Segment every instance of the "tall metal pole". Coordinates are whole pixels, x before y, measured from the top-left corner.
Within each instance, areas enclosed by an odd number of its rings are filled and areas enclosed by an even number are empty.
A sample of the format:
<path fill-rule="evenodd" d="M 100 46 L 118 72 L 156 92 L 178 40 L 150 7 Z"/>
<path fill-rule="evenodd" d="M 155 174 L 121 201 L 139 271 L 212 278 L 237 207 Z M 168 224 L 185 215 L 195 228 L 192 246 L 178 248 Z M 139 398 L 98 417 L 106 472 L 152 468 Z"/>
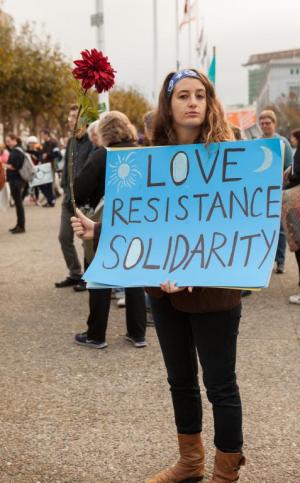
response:
<path fill-rule="evenodd" d="M 97 46 L 98 50 L 104 51 L 105 46 L 104 41 L 104 17 L 103 4 L 103 0 L 96 0 L 96 14 L 98 17 L 98 21 L 96 27 L 97 42 Z"/>
<path fill-rule="evenodd" d="M 105 47 L 104 34 L 104 9 L 103 0 L 95 0 L 95 4 L 96 10 L 95 14 L 91 16 L 91 25 L 96 27 L 96 41 L 98 50 L 104 52 Z M 99 95 L 99 99 L 100 111 L 109 111 L 109 96 L 108 91 Z"/>
<path fill-rule="evenodd" d="M 188 0 L 188 68 L 190 68 L 192 67 L 191 62 L 191 9 L 190 0 Z"/>
<path fill-rule="evenodd" d="M 156 100 L 157 77 L 157 25 L 157 0 L 153 0 L 153 90 L 152 95 L 154 103 Z"/>
<path fill-rule="evenodd" d="M 199 23 L 199 0 L 197 0 L 196 7 L 196 35 L 197 43 L 200 34 Z M 198 68 L 198 59 L 197 57 L 199 57 L 197 51 L 196 53 L 196 65 Z"/>
<path fill-rule="evenodd" d="M 175 15 L 175 27 L 176 43 L 175 41 L 176 49 L 176 71 L 179 71 L 180 67 L 179 52 L 179 13 L 178 0 L 176 0 Z"/>

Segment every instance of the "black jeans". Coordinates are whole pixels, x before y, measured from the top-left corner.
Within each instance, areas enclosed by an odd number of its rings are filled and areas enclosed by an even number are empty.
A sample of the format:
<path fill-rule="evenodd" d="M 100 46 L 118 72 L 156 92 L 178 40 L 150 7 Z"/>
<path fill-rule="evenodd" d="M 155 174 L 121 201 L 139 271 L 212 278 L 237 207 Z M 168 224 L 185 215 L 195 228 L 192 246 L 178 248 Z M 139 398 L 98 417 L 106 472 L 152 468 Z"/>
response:
<path fill-rule="evenodd" d="M 55 201 L 55 197 L 53 189 L 53 183 L 46 183 L 48 184 L 40 185 L 39 187 L 41 191 L 46 198 L 48 203 L 52 205 Z"/>
<path fill-rule="evenodd" d="M 25 215 L 22 197 L 22 191 L 24 187 L 25 183 L 22 179 L 11 179 L 9 182 L 10 189 L 15 205 L 17 217 L 17 225 L 21 228 L 25 228 Z"/>
<path fill-rule="evenodd" d="M 236 363 L 236 346 L 241 309 L 240 305 L 229 311 L 199 314 L 177 311 L 171 304 L 167 295 L 160 299 L 151 297 L 151 304 L 158 337 L 167 371 L 172 397 L 175 415 L 175 420 L 178 433 L 187 434 L 194 434 L 202 431 L 202 406 L 198 378 L 198 369 L 197 352 L 202 368 L 204 385 L 206 389 L 208 400 L 212 403 L 213 411 L 215 436 L 214 441 L 216 447 L 223 452 L 239 452 L 243 446 L 242 423 L 242 411 L 239 391 L 236 381 L 235 367 Z"/>
<path fill-rule="evenodd" d="M 106 332 L 108 320 L 111 301 L 111 289 L 93 289 L 89 291 L 89 302 L 90 312 L 87 323 L 88 327 L 88 336 L 89 338 L 103 342 L 105 341 Z M 146 314 L 145 297 L 143 288 L 125 288 L 126 310 L 126 316 L 127 334 L 136 339 L 143 338 L 145 337 L 146 327 Z"/>

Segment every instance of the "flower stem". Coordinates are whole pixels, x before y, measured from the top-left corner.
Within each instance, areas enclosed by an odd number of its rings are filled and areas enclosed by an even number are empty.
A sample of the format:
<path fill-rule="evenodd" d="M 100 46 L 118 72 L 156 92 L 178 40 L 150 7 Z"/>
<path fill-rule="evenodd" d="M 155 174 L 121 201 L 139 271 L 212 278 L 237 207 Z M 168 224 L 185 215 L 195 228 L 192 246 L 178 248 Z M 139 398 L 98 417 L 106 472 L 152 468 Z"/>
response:
<path fill-rule="evenodd" d="M 82 105 L 80 105 L 78 110 L 76 119 L 71 138 L 70 143 L 68 154 L 68 179 L 70 191 L 71 201 L 75 217 L 76 215 L 76 206 L 74 192 L 74 162 L 75 156 L 76 140 L 76 136 L 78 128 L 78 123 L 82 109 Z M 85 95 L 86 93 L 88 91 L 85 91 Z"/>

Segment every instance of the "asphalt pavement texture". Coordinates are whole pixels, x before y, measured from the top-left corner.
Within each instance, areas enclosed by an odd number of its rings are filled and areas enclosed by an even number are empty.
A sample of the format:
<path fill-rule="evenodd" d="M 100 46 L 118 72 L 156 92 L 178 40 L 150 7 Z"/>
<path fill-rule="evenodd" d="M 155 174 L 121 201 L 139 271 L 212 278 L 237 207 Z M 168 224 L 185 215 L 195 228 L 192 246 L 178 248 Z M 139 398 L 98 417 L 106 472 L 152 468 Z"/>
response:
<path fill-rule="evenodd" d="M 15 223 L 15 208 L 0 213 L 0 299 L 1 303 L 0 326 L 1 341 L 0 360 L 0 481 L 4 483 L 139 483 L 176 461 L 178 453 L 172 406 L 165 371 L 154 327 L 147 330 L 148 348 L 137 349 L 125 340 L 125 312 L 112 301 L 107 337 L 108 349 L 100 350 L 79 346 L 74 343 L 74 335 L 85 330 L 88 310 L 88 293 L 74 293 L 72 288 L 56 289 L 53 282 L 63 280 L 67 274 L 58 239 L 60 202 L 53 209 L 26 205 L 27 233 L 12 236 L 8 231 Z M 288 304 L 288 296 L 299 291 L 296 266 L 293 254 L 287 253 L 286 273 L 272 276 L 269 288 L 244 298 L 238 349 L 238 379 L 243 403 L 245 451 L 247 462 L 241 473 L 240 481 L 246 483 L 300 483 L 300 306 Z M 207 455 L 206 476 L 211 475 L 214 454 L 212 413 L 200 378 L 204 409 L 204 423 L 203 434 Z M 77 240 L 76 244 L 82 260 L 81 242 Z"/>

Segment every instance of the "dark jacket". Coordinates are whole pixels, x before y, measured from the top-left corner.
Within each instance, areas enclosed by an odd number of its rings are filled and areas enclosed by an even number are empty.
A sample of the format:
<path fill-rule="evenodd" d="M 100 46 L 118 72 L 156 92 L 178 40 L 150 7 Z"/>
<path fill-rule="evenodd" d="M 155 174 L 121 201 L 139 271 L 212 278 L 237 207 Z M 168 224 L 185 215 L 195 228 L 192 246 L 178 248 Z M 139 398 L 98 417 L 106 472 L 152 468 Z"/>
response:
<path fill-rule="evenodd" d="M 53 170 L 55 167 L 55 161 L 58 160 L 58 161 L 62 158 L 60 150 L 58 144 L 55 139 L 51 139 L 49 140 L 44 142 L 43 146 L 42 147 L 41 155 L 40 159 L 42 163 L 46 163 L 51 162 Z M 44 160 L 43 155 L 47 155 L 46 156 Z"/>
<path fill-rule="evenodd" d="M 33 164 L 36 165 L 40 163 L 41 161 L 41 156 L 42 150 L 40 148 L 36 148 L 34 149 L 27 149 L 27 153 L 30 154 Z"/>
<path fill-rule="evenodd" d="M 7 163 L 12 165 L 14 168 L 14 170 L 7 170 L 7 181 L 18 180 L 22 179 L 19 173 L 19 171 L 22 167 L 24 160 L 24 154 L 21 150 L 21 149 L 16 146 L 10 150 L 10 154 Z"/>
<path fill-rule="evenodd" d="M 291 188 L 300 184 L 300 146 L 298 146 L 294 154 L 292 169 L 286 189 L 287 189 Z"/>
<path fill-rule="evenodd" d="M 101 147 L 92 152 L 88 160 L 77 177 L 75 177 L 74 184 L 75 201 L 78 206 L 89 204 L 93 209 L 97 206 L 100 200 L 104 195 L 105 186 L 106 160 L 107 150 L 103 147 Z M 123 142 L 109 146 L 114 148 L 125 147 L 134 147 L 134 145 L 127 142 Z"/>
<path fill-rule="evenodd" d="M 78 177 L 83 167 L 87 161 L 92 150 L 93 146 L 86 133 L 82 138 L 75 139 L 75 145 L 74 168 L 74 180 Z M 69 186 L 68 173 L 68 161 L 70 153 L 72 137 L 68 141 L 66 150 L 64 168 L 62 176 L 61 184 L 64 190 L 65 195 L 64 196 L 63 204 L 68 206 L 71 210 L 71 198 Z"/>

